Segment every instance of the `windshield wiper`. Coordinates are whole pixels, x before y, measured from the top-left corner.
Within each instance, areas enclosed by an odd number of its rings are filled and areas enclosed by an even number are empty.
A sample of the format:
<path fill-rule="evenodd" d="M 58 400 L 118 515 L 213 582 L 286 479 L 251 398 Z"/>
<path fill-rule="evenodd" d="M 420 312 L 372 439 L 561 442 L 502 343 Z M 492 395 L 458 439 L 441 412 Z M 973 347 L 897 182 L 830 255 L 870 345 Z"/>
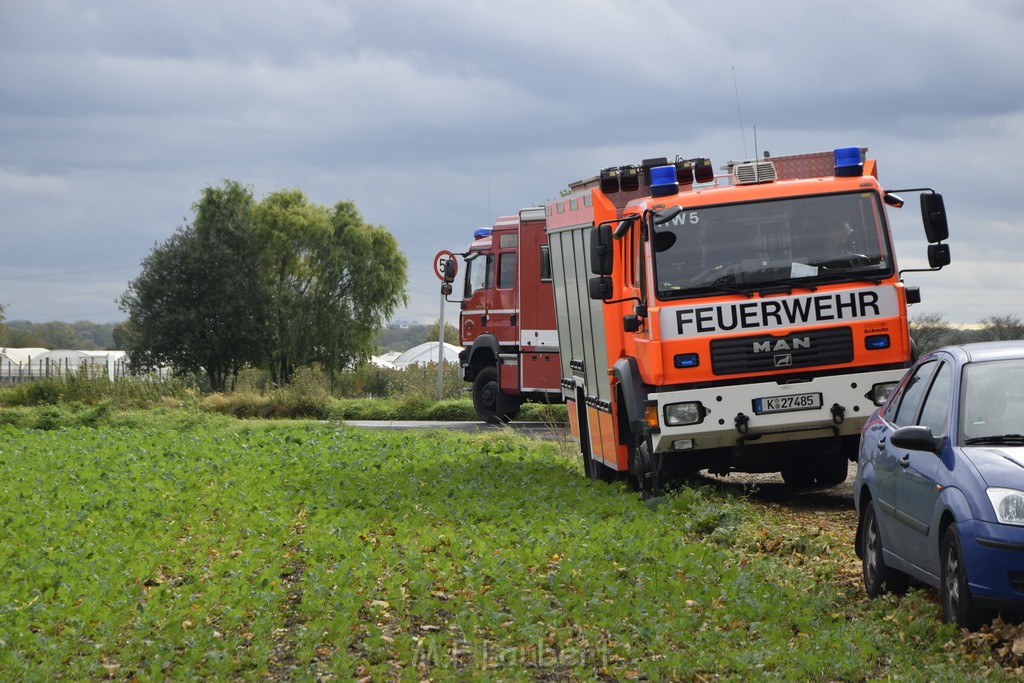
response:
<path fill-rule="evenodd" d="M 865 282 L 877 285 L 882 283 L 883 279 L 878 277 L 868 277 L 864 275 L 860 275 L 844 273 L 837 273 L 833 274 L 824 274 L 800 279 L 800 281 L 817 283 L 818 284 L 848 282 Z"/>
<path fill-rule="evenodd" d="M 658 290 L 658 294 L 659 298 L 679 298 L 699 296 L 708 293 L 732 293 L 741 294 L 749 298 L 752 297 L 753 290 L 744 289 L 708 283 L 697 286 L 693 286 L 681 287 L 677 289 L 662 289 Z"/>
<path fill-rule="evenodd" d="M 964 440 L 965 445 L 999 444 L 1024 445 L 1024 435 L 1018 434 L 1006 434 L 1004 435 L 997 435 L 969 438 Z"/>

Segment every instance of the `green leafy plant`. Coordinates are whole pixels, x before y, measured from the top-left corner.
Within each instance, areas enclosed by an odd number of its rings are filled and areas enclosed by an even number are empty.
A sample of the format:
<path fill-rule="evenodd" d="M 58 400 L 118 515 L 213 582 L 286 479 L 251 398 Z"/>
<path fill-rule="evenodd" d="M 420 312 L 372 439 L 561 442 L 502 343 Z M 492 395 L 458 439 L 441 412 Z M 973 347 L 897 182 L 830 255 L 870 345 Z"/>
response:
<path fill-rule="evenodd" d="M 856 561 L 849 543 L 735 493 L 701 485 L 680 489 L 651 510 L 622 486 L 590 482 L 556 443 L 527 440 L 510 432 L 462 435 L 439 431 L 383 432 L 306 421 L 239 420 L 218 413 L 165 408 L 119 415 L 107 425 L 100 409 L 78 408 L 51 414 L 56 422 L 95 420 L 99 427 L 64 426 L 45 432 L 29 427 L 0 426 L 0 547 L 0 667 L 10 679 L 305 679 L 452 680 L 722 679 L 855 680 L 882 678 L 991 680 L 1005 674 L 996 653 L 973 649 L 970 661 L 955 656 L 948 645 L 960 636 L 935 618 L 935 604 L 923 590 L 895 600 L 867 601 L 859 586 L 839 580 Z"/>

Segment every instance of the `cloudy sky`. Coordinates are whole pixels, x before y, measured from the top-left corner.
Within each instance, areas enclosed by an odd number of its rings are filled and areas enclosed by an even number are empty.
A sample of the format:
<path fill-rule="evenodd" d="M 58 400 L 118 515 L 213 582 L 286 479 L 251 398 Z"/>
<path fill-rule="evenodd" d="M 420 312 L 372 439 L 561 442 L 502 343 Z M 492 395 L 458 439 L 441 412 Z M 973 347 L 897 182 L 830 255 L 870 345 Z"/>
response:
<path fill-rule="evenodd" d="M 717 166 L 767 150 L 777 155 L 862 145 L 878 160 L 881 182 L 891 188 L 931 186 L 943 193 L 950 220 L 953 264 L 939 273 L 906 273 L 925 299 L 911 314 L 940 313 L 952 323 L 971 323 L 992 315 L 1024 315 L 1024 199 L 1019 158 L 1024 150 L 1024 5 L 1018 0 L 918 0 L 685 2 L 681 0 L 396 0 L 0 0 L 0 298 L 9 320 L 114 322 L 125 318 L 115 303 L 152 248 L 188 221 L 201 190 L 230 178 L 251 187 L 258 197 L 283 188 L 301 188 L 317 204 L 353 199 L 367 220 L 393 231 L 410 262 L 410 304 L 397 317 L 426 322 L 437 317 L 439 301 L 431 256 L 440 249 L 463 250 L 475 226 L 557 195 L 567 183 L 606 167 L 658 156 L 709 156 Z M 916 200 L 893 216 L 900 267 L 923 267 L 926 249 Z"/>

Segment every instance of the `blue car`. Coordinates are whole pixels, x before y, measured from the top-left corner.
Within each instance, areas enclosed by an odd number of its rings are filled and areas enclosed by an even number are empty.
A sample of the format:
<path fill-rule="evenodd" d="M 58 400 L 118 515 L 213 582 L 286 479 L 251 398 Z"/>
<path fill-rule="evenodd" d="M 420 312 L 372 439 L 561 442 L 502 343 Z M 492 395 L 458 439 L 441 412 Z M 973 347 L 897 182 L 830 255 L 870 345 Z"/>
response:
<path fill-rule="evenodd" d="M 973 630 L 992 618 L 996 611 L 1024 612 L 1024 340 L 947 346 L 919 357 L 883 406 L 877 409 L 862 429 L 853 498 L 859 517 L 855 548 L 862 561 L 865 588 L 869 596 L 906 590 L 910 577 L 940 590 L 944 620 Z"/>

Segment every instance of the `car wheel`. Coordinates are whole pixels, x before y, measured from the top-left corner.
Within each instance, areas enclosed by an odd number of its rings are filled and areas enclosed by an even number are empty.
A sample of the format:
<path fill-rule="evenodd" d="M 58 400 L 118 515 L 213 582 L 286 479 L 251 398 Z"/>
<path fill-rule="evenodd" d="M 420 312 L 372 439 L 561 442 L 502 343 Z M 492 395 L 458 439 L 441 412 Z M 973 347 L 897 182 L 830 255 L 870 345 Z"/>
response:
<path fill-rule="evenodd" d="M 955 624 L 960 627 L 974 630 L 990 619 L 989 613 L 976 607 L 970 593 L 967 574 L 958 532 L 954 524 L 950 524 L 943 537 L 941 547 L 941 575 L 940 590 L 944 621 Z"/>
<path fill-rule="evenodd" d="M 908 583 L 907 575 L 886 565 L 884 559 L 882 541 L 872 501 L 868 500 L 864 504 L 861 525 L 862 532 L 861 541 L 861 547 L 862 569 L 865 589 L 870 598 L 874 598 L 886 592 L 901 594 L 906 591 Z"/>

